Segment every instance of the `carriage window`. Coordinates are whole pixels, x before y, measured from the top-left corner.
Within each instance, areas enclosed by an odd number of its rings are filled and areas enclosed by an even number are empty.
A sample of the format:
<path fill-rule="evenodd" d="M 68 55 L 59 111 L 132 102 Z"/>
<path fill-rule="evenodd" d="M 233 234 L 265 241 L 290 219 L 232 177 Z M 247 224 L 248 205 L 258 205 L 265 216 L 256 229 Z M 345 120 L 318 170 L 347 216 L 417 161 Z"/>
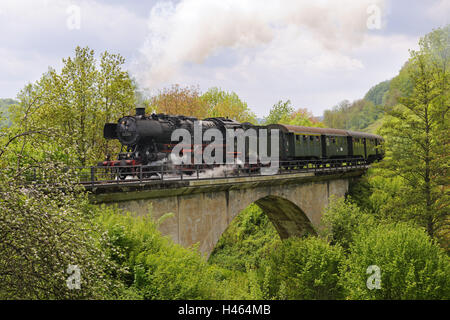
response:
<path fill-rule="evenodd" d="M 307 140 L 307 136 L 304 135 L 303 138 L 304 142 L 305 141 Z"/>
<path fill-rule="evenodd" d="M 312 136 L 310 136 L 310 141 L 313 141 L 314 137 Z"/>

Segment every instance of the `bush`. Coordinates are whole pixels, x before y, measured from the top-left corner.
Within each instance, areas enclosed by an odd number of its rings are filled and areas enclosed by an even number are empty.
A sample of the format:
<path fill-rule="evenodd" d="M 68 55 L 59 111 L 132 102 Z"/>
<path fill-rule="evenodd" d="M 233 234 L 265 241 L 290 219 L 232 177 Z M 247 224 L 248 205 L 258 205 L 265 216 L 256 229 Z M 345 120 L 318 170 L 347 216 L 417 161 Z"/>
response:
<path fill-rule="evenodd" d="M 339 244 L 347 251 L 355 235 L 363 228 L 370 228 L 375 225 L 375 221 L 372 216 L 363 212 L 350 198 L 346 199 L 342 198 L 337 199 L 333 198 L 330 202 L 330 205 L 326 208 L 322 220 L 323 229 L 322 227 L 321 233 L 328 238 L 332 244 Z"/>
<path fill-rule="evenodd" d="M 280 242 L 280 238 L 274 226 L 265 213 L 255 204 L 251 204 L 235 217 L 225 232 L 223 233 L 209 259 L 209 264 L 216 264 L 224 268 L 237 271 L 246 272 L 248 268 L 259 268 L 261 261 L 274 245 Z"/>
<path fill-rule="evenodd" d="M 363 230 L 355 237 L 354 242 L 350 247 L 350 254 L 341 272 L 343 276 L 341 283 L 344 288 L 348 299 L 450 299 L 450 262 L 448 257 L 440 247 L 432 241 L 423 229 L 418 229 L 404 223 L 380 225 L 372 229 Z M 366 271 L 371 264 L 379 267 L 381 271 L 381 289 L 368 290 L 366 283 L 369 276 Z"/>
<path fill-rule="evenodd" d="M 168 238 L 161 235 L 157 228 L 158 223 L 152 220 L 151 215 L 147 217 L 139 217 L 128 214 L 121 214 L 117 209 L 104 207 L 100 208 L 99 220 L 106 232 L 106 236 L 109 240 L 109 254 L 116 262 L 128 268 L 129 272 L 128 276 L 122 279 L 133 294 L 144 299 L 211 299 L 217 294 L 213 271 L 207 264 L 204 258 L 195 249 L 186 249 L 174 243 Z"/>
<path fill-rule="evenodd" d="M 121 270 L 108 257 L 101 249 L 102 240 L 98 235 L 96 228 L 92 223 L 92 213 L 85 194 L 77 187 L 70 183 L 71 176 L 48 165 L 44 172 L 55 173 L 56 180 L 42 180 L 40 185 L 30 184 L 24 187 L 22 175 L 12 176 L 0 172 L 0 191 L 2 195 L 0 201 L 0 299 L 103 299 L 114 298 L 122 288 L 119 282 L 113 279 L 113 274 L 120 274 Z M 80 270 L 80 289 L 69 288 L 67 281 L 74 271 L 67 271 L 70 265 L 76 265 Z"/>
<path fill-rule="evenodd" d="M 266 263 L 266 267 L 260 277 L 260 283 L 265 299 L 339 299 L 343 297 L 341 288 L 339 284 L 339 269 L 344 258 L 343 250 L 338 246 L 332 246 L 324 240 L 316 237 L 311 237 L 304 239 L 296 238 L 292 238 L 285 240 L 274 250 Z"/>

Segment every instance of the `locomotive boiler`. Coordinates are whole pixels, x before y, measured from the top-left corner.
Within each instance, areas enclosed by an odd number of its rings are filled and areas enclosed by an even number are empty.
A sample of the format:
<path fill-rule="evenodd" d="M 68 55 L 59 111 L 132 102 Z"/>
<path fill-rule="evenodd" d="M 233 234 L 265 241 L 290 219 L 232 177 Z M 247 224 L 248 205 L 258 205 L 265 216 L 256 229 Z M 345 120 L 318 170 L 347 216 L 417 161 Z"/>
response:
<path fill-rule="evenodd" d="M 144 108 L 136 108 L 136 116 L 125 116 L 118 120 L 118 123 L 109 123 L 104 125 L 104 137 L 107 139 L 118 139 L 122 146 L 122 151 L 119 155 L 117 160 L 109 161 L 104 161 L 102 165 L 114 166 L 135 165 L 149 165 L 170 159 L 170 154 L 177 143 L 171 139 L 174 131 L 178 129 L 184 129 L 188 131 L 193 139 L 184 147 L 184 152 L 194 154 L 194 144 L 195 130 L 194 126 L 196 122 L 201 128 L 200 134 L 202 138 L 205 131 L 213 128 L 219 130 L 225 138 L 227 129 L 233 129 L 243 128 L 248 126 L 227 118 L 219 117 L 205 119 L 201 121 L 194 117 L 181 116 L 177 115 L 153 114 L 146 116 Z M 212 141 L 202 141 L 202 147 L 198 152 L 202 152 L 203 148 Z M 213 141 L 221 145 L 225 145 L 225 141 Z"/>

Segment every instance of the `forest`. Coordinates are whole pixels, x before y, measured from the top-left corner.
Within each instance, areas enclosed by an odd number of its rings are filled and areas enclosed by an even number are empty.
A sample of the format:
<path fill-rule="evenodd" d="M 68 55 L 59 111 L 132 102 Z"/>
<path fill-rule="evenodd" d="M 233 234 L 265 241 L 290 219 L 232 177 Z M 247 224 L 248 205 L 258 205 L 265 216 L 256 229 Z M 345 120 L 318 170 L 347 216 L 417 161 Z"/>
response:
<path fill-rule="evenodd" d="M 27 84 L 14 99 L 0 99 L 0 299 L 142 299 L 146 300 L 173 299 L 351 300 L 450 299 L 449 214 L 449 187 L 450 25 L 432 31 L 421 38 L 418 51 L 413 50 L 397 76 L 373 86 L 362 99 L 353 102 L 343 101 L 325 112 L 321 122 L 305 108 L 296 108 L 289 99 L 277 101 L 262 122 L 349 129 L 380 134 L 385 140 L 386 157 L 371 168 L 351 189 L 347 197 L 333 199 L 323 213 L 322 226 L 315 235 L 281 240 L 269 219 L 256 204 L 250 205 L 233 220 L 208 259 L 201 255 L 196 247 L 184 248 L 159 233 L 158 226 L 163 220 L 172 218 L 170 213 L 157 220 L 152 219 L 150 206 L 148 216 L 135 216 L 116 207 L 91 205 L 83 187 L 73 183 L 75 176 L 67 167 L 94 165 L 107 154 L 116 154 L 121 146 L 117 142 L 103 139 L 103 124 L 133 112 L 136 106 L 145 107 L 147 113 L 155 112 L 200 117 L 226 116 L 241 122 L 257 123 L 257 117 L 237 93 L 214 87 L 203 92 L 197 87 L 174 85 L 161 90 L 153 96 L 145 95 L 124 67 L 125 61 L 121 55 L 104 52 L 98 57 L 89 47 L 77 47 L 73 57 L 64 58 L 61 71 L 51 68 L 36 82 Z M 81 267 L 81 290 L 71 290 L 66 284 L 68 264 Z M 44 183 L 26 185 L 28 168 L 42 168 Z M 375 265 L 380 269 L 380 286 L 370 289 L 368 267 Z"/>

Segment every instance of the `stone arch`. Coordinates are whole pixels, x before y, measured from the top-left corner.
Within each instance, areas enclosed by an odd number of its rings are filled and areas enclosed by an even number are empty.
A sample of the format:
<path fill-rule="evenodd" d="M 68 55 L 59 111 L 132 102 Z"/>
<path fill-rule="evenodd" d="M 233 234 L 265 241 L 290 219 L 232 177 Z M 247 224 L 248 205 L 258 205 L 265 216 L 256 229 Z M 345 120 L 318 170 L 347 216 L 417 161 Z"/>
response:
<path fill-rule="evenodd" d="M 268 217 L 275 227 L 279 234 L 281 239 L 285 239 L 294 236 L 300 237 L 309 234 L 317 234 L 310 220 L 300 207 L 289 200 L 278 196 L 270 195 L 260 199 L 255 202 L 268 216 Z"/>
<path fill-rule="evenodd" d="M 281 239 L 285 239 L 294 236 L 301 237 L 307 234 L 316 234 L 315 230 L 310 220 L 303 210 L 291 201 L 283 197 L 274 195 L 259 195 L 262 196 L 253 201 L 239 201 L 239 204 L 231 214 L 230 218 L 222 229 L 219 235 L 213 241 L 212 246 L 208 251 L 208 256 L 214 249 L 223 233 L 227 230 L 233 219 L 254 202 L 265 213 L 277 231 Z"/>

